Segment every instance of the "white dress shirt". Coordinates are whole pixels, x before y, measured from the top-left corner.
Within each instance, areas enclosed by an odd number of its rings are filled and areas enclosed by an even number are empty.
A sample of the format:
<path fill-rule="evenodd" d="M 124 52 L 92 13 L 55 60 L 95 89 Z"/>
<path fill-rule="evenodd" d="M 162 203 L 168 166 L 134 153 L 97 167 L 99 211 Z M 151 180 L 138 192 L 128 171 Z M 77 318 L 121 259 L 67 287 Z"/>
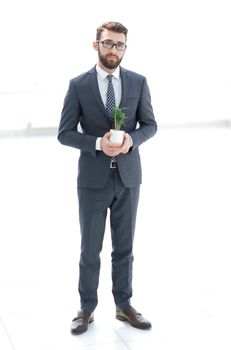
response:
<path fill-rule="evenodd" d="M 108 72 L 104 71 L 102 68 L 97 65 L 96 67 L 98 84 L 101 97 L 106 109 L 107 90 L 108 86 L 108 82 L 107 75 L 108 77 Z M 115 96 L 115 102 L 117 107 L 119 107 L 120 101 L 121 101 L 122 89 L 120 74 L 120 70 L 119 65 L 111 75 L 112 75 L 112 82 L 114 90 Z"/>

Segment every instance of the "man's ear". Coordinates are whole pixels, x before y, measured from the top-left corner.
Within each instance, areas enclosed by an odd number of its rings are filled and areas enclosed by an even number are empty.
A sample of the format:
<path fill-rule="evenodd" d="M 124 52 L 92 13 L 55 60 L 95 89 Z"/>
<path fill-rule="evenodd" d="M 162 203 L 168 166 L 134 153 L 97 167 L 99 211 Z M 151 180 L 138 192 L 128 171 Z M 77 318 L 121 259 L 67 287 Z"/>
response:
<path fill-rule="evenodd" d="M 93 47 L 97 52 L 98 50 L 98 44 L 95 40 L 93 43 Z"/>

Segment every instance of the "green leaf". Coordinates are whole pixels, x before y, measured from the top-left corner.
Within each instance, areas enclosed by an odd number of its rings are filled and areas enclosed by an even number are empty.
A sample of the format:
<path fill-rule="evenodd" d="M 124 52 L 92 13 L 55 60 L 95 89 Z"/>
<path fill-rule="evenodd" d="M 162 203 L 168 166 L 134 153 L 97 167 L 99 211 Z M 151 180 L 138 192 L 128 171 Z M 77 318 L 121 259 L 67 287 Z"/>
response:
<path fill-rule="evenodd" d="M 126 122 L 126 118 L 125 114 L 122 110 L 122 108 L 119 108 L 115 106 L 113 107 L 112 108 L 112 109 L 114 120 L 115 129 L 118 130 L 119 130 L 123 127 L 125 126 Z"/>

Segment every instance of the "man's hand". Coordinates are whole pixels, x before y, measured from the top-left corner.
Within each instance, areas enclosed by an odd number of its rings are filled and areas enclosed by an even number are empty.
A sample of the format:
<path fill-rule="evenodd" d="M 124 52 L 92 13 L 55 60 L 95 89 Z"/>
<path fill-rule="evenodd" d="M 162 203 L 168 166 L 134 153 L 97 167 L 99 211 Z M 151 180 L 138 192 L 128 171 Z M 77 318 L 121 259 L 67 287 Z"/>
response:
<path fill-rule="evenodd" d="M 111 134 L 112 133 L 108 132 L 102 137 L 101 142 L 101 148 L 104 153 L 109 156 L 114 157 L 112 156 L 116 156 L 120 153 L 121 145 L 119 144 L 115 144 L 111 143 L 109 139 Z"/>
<path fill-rule="evenodd" d="M 126 133 L 125 132 L 124 139 L 123 143 L 120 149 L 120 153 L 126 154 L 126 152 L 127 154 L 129 150 L 132 145 L 131 143 L 131 139 L 129 135 Z"/>
<path fill-rule="evenodd" d="M 114 144 L 110 142 L 109 137 L 110 139 L 110 132 L 108 132 L 102 137 L 101 142 L 101 148 L 103 152 L 107 155 L 113 157 L 113 156 L 117 156 L 121 153 L 124 154 L 128 153 L 129 150 L 131 146 L 131 140 L 128 134 L 126 132 L 124 136 L 124 140 L 122 145 L 118 144 Z"/>

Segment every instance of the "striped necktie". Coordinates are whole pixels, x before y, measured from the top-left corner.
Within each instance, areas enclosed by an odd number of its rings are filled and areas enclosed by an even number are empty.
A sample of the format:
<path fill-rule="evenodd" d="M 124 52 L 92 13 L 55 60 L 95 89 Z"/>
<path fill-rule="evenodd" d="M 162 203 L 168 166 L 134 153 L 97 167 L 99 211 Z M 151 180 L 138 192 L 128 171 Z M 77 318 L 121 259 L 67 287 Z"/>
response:
<path fill-rule="evenodd" d="M 108 83 L 107 93 L 106 106 L 107 113 L 110 120 L 110 121 L 114 122 L 112 109 L 115 105 L 115 95 L 114 88 L 112 82 L 112 75 L 107 75 Z M 117 161 L 116 160 L 116 157 L 112 157 L 111 160 L 113 162 Z"/>
<path fill-rule="evenodd" d="M 113 116 L 112 109 L 115 105 L 115 94 L 112 82 L 112 75 L 107 75 L 108 82 L 107 95 L 106 104 L 106 108 L 108 115 L 109 118 L 112 122 L 113 120 Z"/>

